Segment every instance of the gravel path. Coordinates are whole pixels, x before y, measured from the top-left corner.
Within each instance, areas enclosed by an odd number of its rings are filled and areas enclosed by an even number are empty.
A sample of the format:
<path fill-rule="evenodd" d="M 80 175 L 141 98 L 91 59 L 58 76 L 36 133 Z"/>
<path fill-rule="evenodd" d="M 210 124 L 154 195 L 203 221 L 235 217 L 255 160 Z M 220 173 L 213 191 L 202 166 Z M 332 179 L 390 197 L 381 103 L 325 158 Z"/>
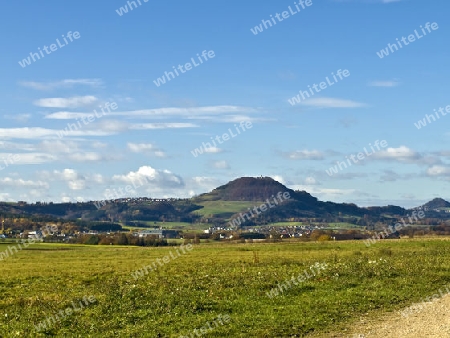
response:
<path fill-rule="evenodd" d="M 428 338 L 450 338 L 450 294 L 427 303 L 421 303 L 422 309 L 418 308 L 410 314 L 405 317 L 399 312 L 394 312 L 376 319 L 371 320 L 367 318 L 362 319 L 351 328 L 351 332 L 346 334 L 334 334 L 322 335 L 319 337 L 352 338 Z"/>

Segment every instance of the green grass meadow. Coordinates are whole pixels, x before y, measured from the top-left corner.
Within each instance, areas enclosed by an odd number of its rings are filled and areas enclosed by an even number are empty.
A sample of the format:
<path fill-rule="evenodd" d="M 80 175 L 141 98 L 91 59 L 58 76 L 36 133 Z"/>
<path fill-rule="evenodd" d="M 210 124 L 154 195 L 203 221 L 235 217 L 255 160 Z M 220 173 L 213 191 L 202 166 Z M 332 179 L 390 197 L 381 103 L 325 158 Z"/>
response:
<path fill-rule="evenodd" d="M 220 215 L 225 215 L 225 217 L 229 217 L 234 214 L 240 212 L 248 212 L 248 208 L 252 208 L 259 205 L 264 202 L 246 201 L 204 201 L 197 203 L 205 208 L 194 211 L 203 216 L 209 217 L 211 215 L 219 216 Z"/>
<path fill-rule="evenodd" d="M 194 246 L 193 250 L 179 256 L 175 254 L 176 247 L 141 248 L 137 247 L 35 244 L 1 261 L 0 290 L 0 337 L 164 337 L 197 336 L 193 332 L 216 320 L 220 316 L 230 316 L 230 321 L 207 331 L 202 337 L 303 337 L 348 329 L 364 313 L 375 316 L 388 311 L 395 311 L 436 292 L 439 288 L 450 283 L 450 241 L 435 239 L 382 241 L 367 248 L 362 242 L 282 243 L 209 243 Z M 328 263 L 327 269 L 271 299 L 266 294 L 278 284 L 301 274 L 315 263 Z M 92 294 L 97 301 L 81 311 L 67 316 L 41 332 L 35 331 L 38 323 Z M 171 250 L 174 258 L 137 279 L 132 276 L 133 272 L 166 256 Z M 4 251 L 9 244 L 0 244 L 0 251 Z"/>

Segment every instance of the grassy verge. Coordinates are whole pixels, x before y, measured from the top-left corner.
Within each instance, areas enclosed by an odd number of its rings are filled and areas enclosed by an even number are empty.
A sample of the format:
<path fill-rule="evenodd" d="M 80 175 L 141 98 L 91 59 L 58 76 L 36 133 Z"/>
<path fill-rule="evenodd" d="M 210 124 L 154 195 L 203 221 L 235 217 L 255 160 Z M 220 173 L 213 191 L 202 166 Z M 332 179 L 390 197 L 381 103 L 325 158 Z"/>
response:
<path fill-rule="evenodd" d="M 40 244 L 21 250 L 0 262 L 2 270 L 0 278 L 0 337 L 75 337 L 172 337 L 189 336 L 193 331 L 215 321 L 219 315 L 230 317 L 230 321 L 209 330 L 205 337 L 302 337 L 312 334 L 345 329 L 362 313 L 378 313 L 397 310 L 433 293 L 450 282 L 450 247 L 447 241 L 435 239 L 421 240 L 382 241 L 368 248 L 361 242 L 285 243 L 267 244 L 212 244 L 195 246 L 191 252 L 176 255 L 175 248 L 153 248 Z M 90 295 L 95 296 L 96 302 L 52 325 L 41 333 L 36 332 L 35 325 L 53 315 Z M 296 285 L 292 284 L 277 296 L 271 298 L 266 294 L 279 284 L 302 274 L 317 262 L 328 264 L 328 268 Z M 172 252 L 175 258 L 136 280 L 131 274 Z M 4 251 L 8 245 L 0 245 L 0 251 Z"/>

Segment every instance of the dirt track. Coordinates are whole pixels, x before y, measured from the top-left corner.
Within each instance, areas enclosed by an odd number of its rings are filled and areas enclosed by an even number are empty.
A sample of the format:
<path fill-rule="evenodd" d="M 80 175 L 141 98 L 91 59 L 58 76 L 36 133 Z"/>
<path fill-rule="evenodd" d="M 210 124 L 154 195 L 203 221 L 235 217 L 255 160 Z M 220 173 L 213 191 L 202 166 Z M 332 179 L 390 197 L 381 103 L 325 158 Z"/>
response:
<path fill-rule="evenodd" d="M 319 337 L 360 338 L 426 338 L 430 337 L 435 338 L 443 338 L 450 337 L 450 295 L 447 295 L 442 298 L 437 299 L 431 302 L 422 303 L 423 308 L 405 317 L 399 312 L 391 313 L 380 318 L 372 320 L 364 318 L 352 328 L 350 332 L 346 334 L 322 335 Z"/>

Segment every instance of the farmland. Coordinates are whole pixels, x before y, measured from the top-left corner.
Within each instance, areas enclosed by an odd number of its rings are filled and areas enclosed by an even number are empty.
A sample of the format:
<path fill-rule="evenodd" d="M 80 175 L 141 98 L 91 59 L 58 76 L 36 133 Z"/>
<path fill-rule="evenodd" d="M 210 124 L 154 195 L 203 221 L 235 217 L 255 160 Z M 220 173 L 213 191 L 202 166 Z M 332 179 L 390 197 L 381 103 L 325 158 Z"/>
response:
<path fill-rule="evenodd" d="M 94 246 L 47 244 L 35 244 L 21 250 L 0 262 L 2 269 L 0 280 L 0 337 L 74 337 L 174 337 L 187 336 L 206 325 L 228 316 L 230 321 L 214 326 L 205 336 L 214 337 L 301 337 L 349 329 L 360 314 L 376 315 L 405 307 L 449 283 L 450 247 L 446 239 L 403 240 L 380 241 L 368 248 L 361 242 L 339 242 L 305 243 L 293 242 L 271 243 L 205 243 L 194 245 L 191 251 L 178 255 L 139 278 L 133 277 L 132 273 L 174 252 L 179 247 L 147 248 L 116 246 Z M 95 297 L 95 302 L 38 332 L 37 325 L 89 296 Z M 317 263 L 326 264 L 327 268 L 286 289 L 271 298 L 267 294 L 280 283 L 302 274 Z M 10 243 L 0 245 L 0 252 L 4 251 Z"/>
<path fill-rule="evenodd" d="M 198 210 L 195 212 L 203 216 L 216 215 L 222 215 L 226 218 L 236 213 L 241 212 L 246 212 L 248 207 L 249 208 L 253 207 L 258 204 L 258 202 L 246 201 L 204 201 L 197 203 L 200 205 L 204 207 L 204 208 Z"/>

